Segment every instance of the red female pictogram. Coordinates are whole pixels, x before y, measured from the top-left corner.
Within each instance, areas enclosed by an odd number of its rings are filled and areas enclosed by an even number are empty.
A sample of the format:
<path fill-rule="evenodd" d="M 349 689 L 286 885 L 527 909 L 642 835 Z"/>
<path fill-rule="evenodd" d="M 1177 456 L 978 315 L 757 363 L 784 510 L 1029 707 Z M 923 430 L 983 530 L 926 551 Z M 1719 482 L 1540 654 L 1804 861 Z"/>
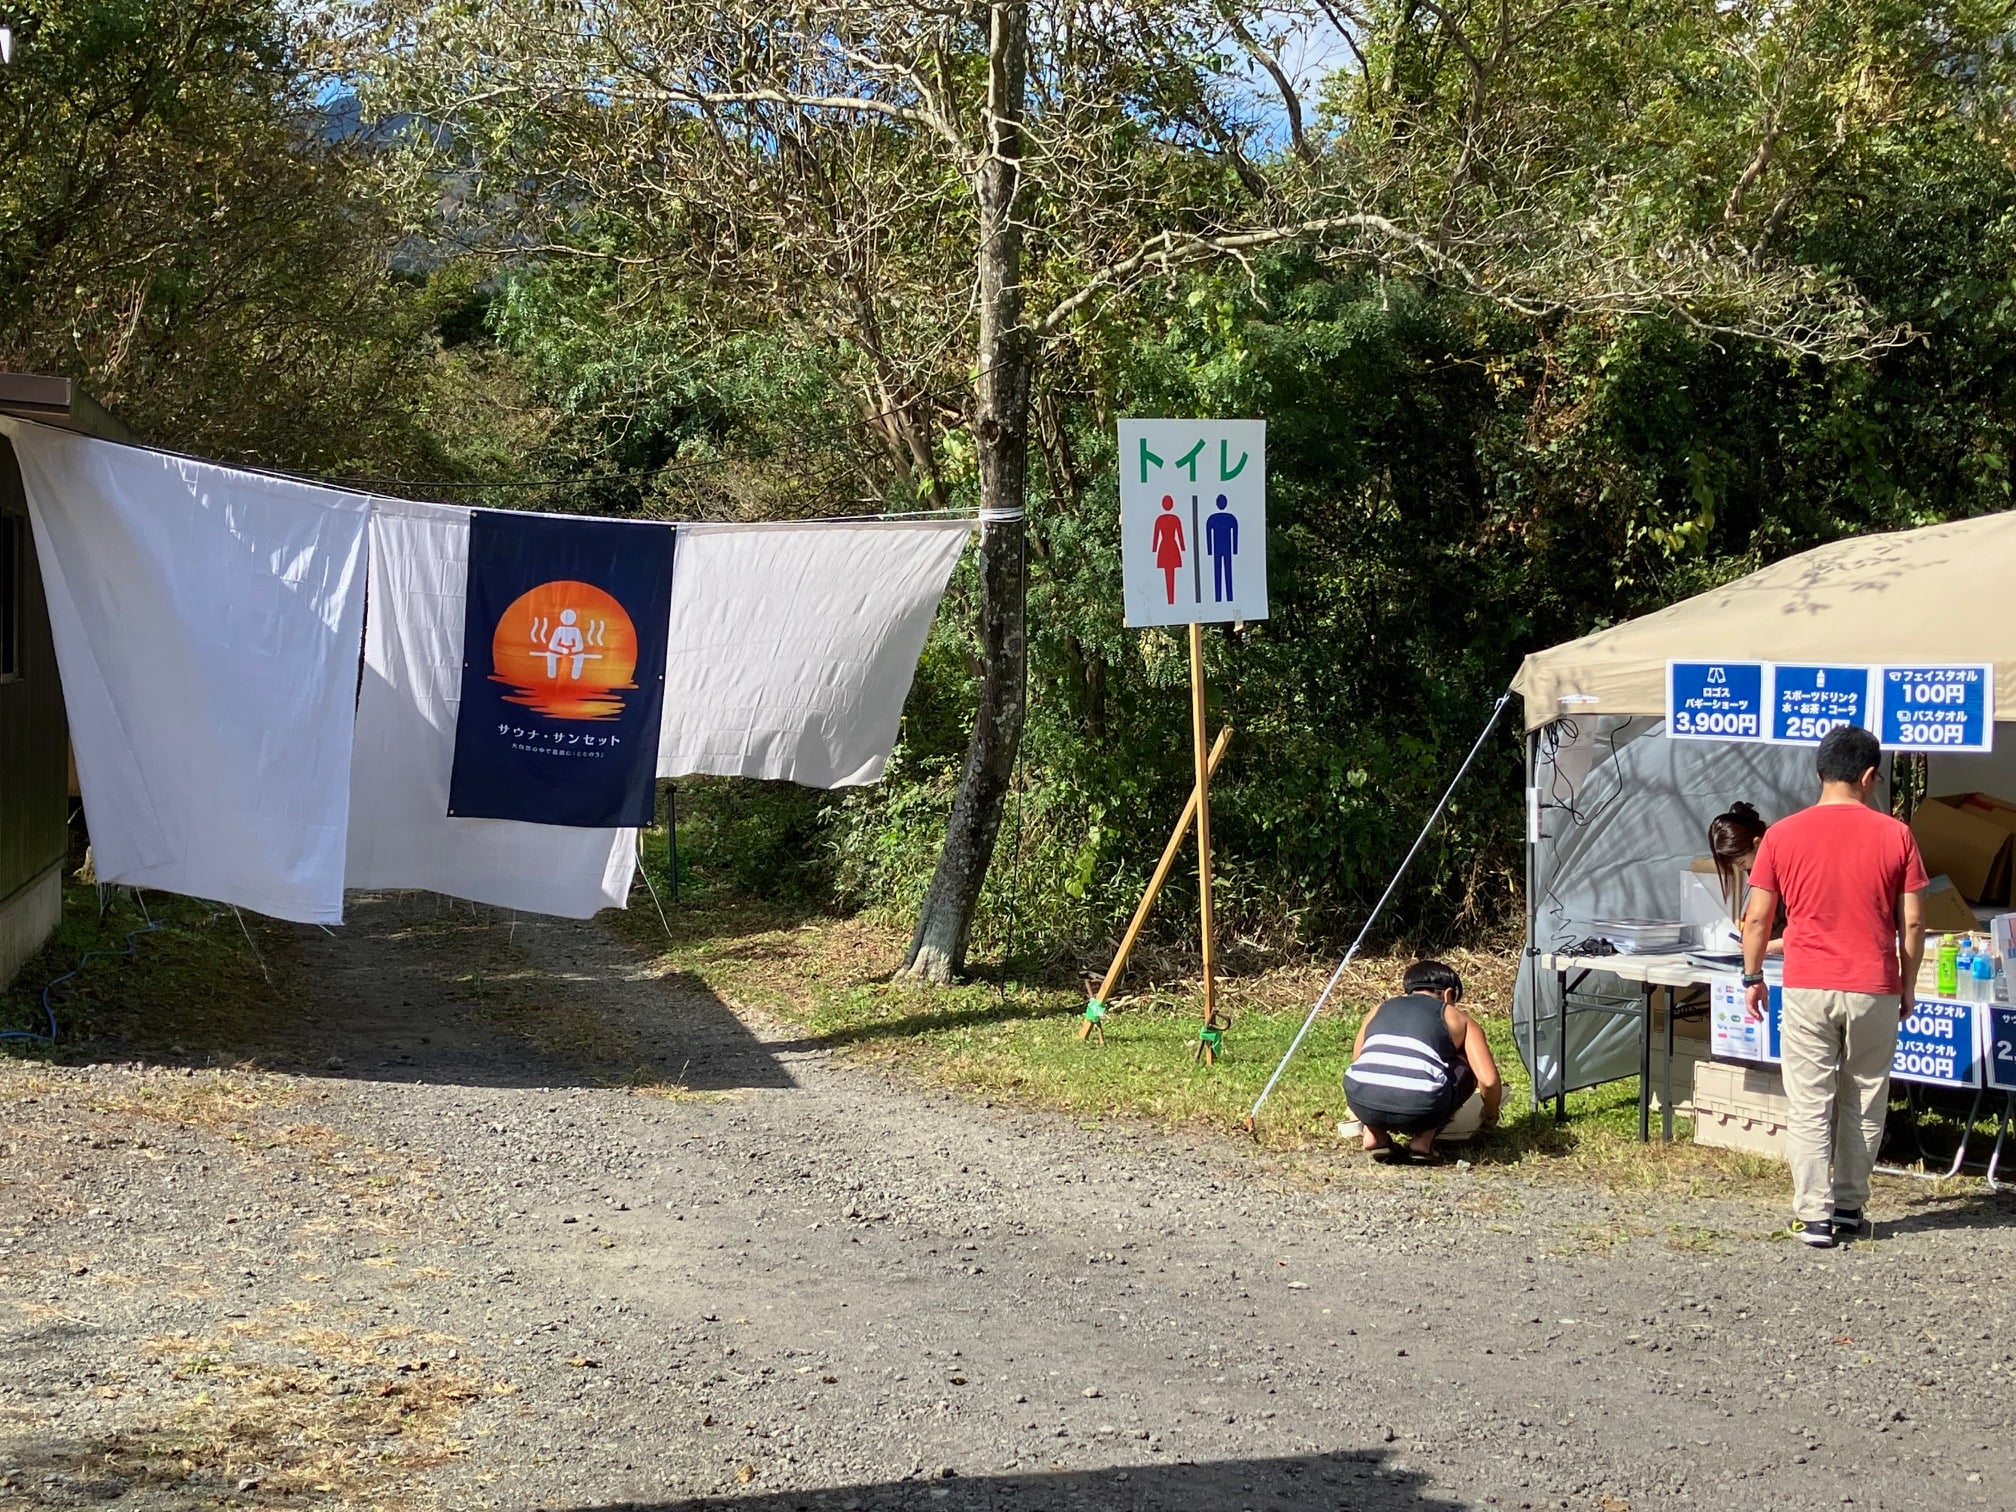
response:
<path fill-rule="evenodd" d="M 1172 607 L 1175 603 L 1176 573 L 1184 563 L 1186 544 L 1181 518 L 1174 513 L 1175 502 L 1172 496 L 1165 495 L 1161 501 L 1162 514 L 1156 516 L 1151 544 L 1156 566 L 1164 572 L 1167 601 Z"/>

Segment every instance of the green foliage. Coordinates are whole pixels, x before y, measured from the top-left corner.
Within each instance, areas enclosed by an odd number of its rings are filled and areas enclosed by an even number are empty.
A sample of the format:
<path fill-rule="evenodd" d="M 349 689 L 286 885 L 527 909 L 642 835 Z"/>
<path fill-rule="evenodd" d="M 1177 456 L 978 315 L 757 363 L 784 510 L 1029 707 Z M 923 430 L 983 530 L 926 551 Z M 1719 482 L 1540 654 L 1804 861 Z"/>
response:
<path fill-rule="evenodd" d="M 364 168 L 369 143 L 343 139 L 313 94 L 292 28 L 302 17 L 272 0 L 43 0 L 15 16 L 15 58 L 0 74 L 0 367 L 73 377 L 147 441 L 253 462 L 339 473 L 414 467 L 430 473 L 448 464 L 431 398 L 441 363 L 429 334 L 431 310 L 419 280 L 394 276 L 404 210 Z"/>
<path fill-rule="evenodd" d="M 682 897 L 754 895 L 793 905 L 822 901 L 831 895 L 832 867 L 823 838 L 823 821 L 829 795 L 780 783 L 761 783 L 727 779 L 689 778 L 676 783 L 673 805 L 678 831 L 679 883 Z M 652 864 L 654 876 L 669 877 L 669 858 L 660 851 Z"/>
<path fill-rule="evenodd" d="M 1028 141 L 1029 307 L 1039 338 L 1030 511 L 1029 721 L 976 936 L 982 950 L 1097 960 L 1137 898 L 1192 781 L 1183 641 L 1121 626 L 1112 437 L 1120 415 L 1260 415 L 1269 421 L 1272 617 L 1207 639 L 1215 718 L 1237 730 L 1213 797 L 1220 911 L 1233 938 L 1282 946 L 1354 932 L 1525 652 L 1669 602 L 1822 540 L 2008 508 L 2016 426 L 2016 145 L 2004 0 L 1750 4 L 1374 1 L 1297 148 L 1269 137 L 1229 95 L 1216 7 L 1108 8 L 1115 36 L 1046 59 Z M 493 68 L 487 104 L 418 45 L 347 63 L 437 105 L 451 176 L 416 179 L 382 134 L 330 134 L 293 9 L 247 0 L 49 0 L 24 21 L 0 90 L 0 362 L 79 376 L 152 439 L 288 466 L 562 477 L 564 486 L 457 497 L 608 513 L 764 519 L 977 502 L 971 415 L 973 230 L 954 152 L 875 110 L 814 131 L 808 114 L 734 113 L 726 155 L 700 139 L 700 107 L 544 86 L 614 49 L 711 68 L 704 7 L 631 5 L 557 47 L 537 7 L 421 7 L 439 57 Z M 684 885 L 912 916 L 938 853 L 978 691 L 977 578 L 967 562 L 926 645 L 890 774 L 876 787 L 819 795 L 731 782 L 681 784 Z M 1517 901 L 1520 763 L 1508 725 L 1416 864 L 1388 928 L 1427 944 L 1498 926 Z M 436 194 L 465 222 L 499 205 L 493 262 L 455 261 L 425 214 Z M 1296 240 L 1287 222 L 1334 211 L 1375 212 L 1406 233 Z M 953 22 L 937 58 L 965 92 L 979 68 L 978 33 Z M 1157 922 L 1185 937 L 1195 873 L 1187 852 Z M 1111 271 L 1155 235 L 1170 255 L 1156 279 Z M 1208 260 L 1203 241 L 1258 225 L 1240 260 Z M 863 44 L 929 40 L 909 11 Z M 783 28 L 808 47 L 832 30 L 811 11 Z M 768 58 L 769 31 L 728 39 Z M 1152 49 L 1112 45 L 1134 23 Z"/>
<path fill-rule="evenodd" d="M 1795 364 L 1750 347 L 1717 347 L 1670 321 L 1536 331 L 1459 294 L 1336 276 L 1291 258 L 1266 267 L 1257 289 L 1236 278 L 1201 280 L 1151 318 L 1116 328 L 1106 376 L 1071 399 L 1069 439 L 1079 472 L 1111 477 L 1111 413 L 1265 414 L 1269 429 L 1272 619 L 1207 638 L 1217 717 L 1238 730 L 1213 794 L 1221 914 L 1234 934 L 1270 941 L 1335 940 L 1357 927 L 1525 652 L 1654 607 L 1824 539 L 2006 507 L 2012 376 L 1992 348 L 2015 272 L 2008 242 L 1955 230 L 1950 213 L 1907 247 L 1896 223 L 1869 254 L 1900 259 L 1914 277 L 1894 285 L 1898 315 L 1915 320 L 1943 300 L 1942 336 L 1854 367 Z M 1031 721 L 977 935 L 982 946 L 1095 957 L 1128 914 L 1190 785 L 1186 658 L 1175 634 L 1121 628 L 1113 496 L 1098 485 L 1074 499 L 1051 468 L 1032 512 Z M 913 689 L 902 756 L 883 787 L 847 798 L 827 817 L 842 900 L 906 917 L 922 890 L 949 798 L 972 692 L 968 617 L 955 590 Z M 1519 754 L 1511 717 L 1412 873 L 1388 928 L 1427 942 L 1494 928 L 1517 898 Z M 1195 892 L 1188 852 L 1158 916 L 1165 934 L 1185 934 Z M 1972 213 L 2002 221 L 2007 182 L 1977 183 Z M 1951 267 L 1954 241 L 1972 248 L 1972 263 Z"/>

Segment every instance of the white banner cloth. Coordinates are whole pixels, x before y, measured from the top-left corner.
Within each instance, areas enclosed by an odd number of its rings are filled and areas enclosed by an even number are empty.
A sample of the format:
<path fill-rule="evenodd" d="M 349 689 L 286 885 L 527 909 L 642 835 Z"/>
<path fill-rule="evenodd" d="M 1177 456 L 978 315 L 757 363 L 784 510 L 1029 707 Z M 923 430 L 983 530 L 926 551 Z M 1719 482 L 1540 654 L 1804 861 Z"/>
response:
<path fill-rule="evenodd" d="M 666 778 L 698 773 L 780 779 L 822 789 L 869 783 L 880 778 L 899 730 L 901 712 L 938 603 L 971 531 L 971 521 L 680 526 L 673 581 L 659 775 Z"/>
<path fill-rule="evenodd" d="M 575 918 L 588 918 L 604 907 L 625 907 L 633 873 L 637 832 L 633 829 L 592 829 L 446 816 L 461 686 L 471 511 L 466 508 L 380 499 L 370 524 L 371 599 L 351 782 L 348 884 L 356 888 L 430 890 L 502 907 Z"/>
<path fill-rule="evenodd" d="M 364 612 L 367 497 L 0 418 L 19 461 L 43 577 L 97 873 L 102 880 L 207 898 L 302 922 L 340 923 L 356 679 Z"/>

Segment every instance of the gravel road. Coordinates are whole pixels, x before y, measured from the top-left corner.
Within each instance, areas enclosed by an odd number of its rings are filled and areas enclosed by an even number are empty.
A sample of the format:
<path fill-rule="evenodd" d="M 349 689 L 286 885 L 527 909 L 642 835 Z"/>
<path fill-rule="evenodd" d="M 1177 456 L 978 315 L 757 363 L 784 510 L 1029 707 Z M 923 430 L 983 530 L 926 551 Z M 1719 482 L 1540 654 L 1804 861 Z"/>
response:
<path fill-rule="evenodd" d="M 1769 1237 L 1777 1212 L 1720 1196 L 1627 1198 L 1546 1172 L 1416 1171 L 1262 1155 L 1233 1141 L 1075 1122 L 926 1092 L 857 1066 L 650 963 L 598 925 L 479 921 L 425 899 L 364 900 L 340 937 L 303 930 L 275 965 L 310 985 L 244 1069 L 216 1070 L 213 1046 L 0 1073 L 0 1506 L 980 1509 L 1348 1509 L 1955 1508 L 2016 1506 L 2011 1424 L 2016 1208 L 1976 1192 L 1888 1188 L 1879 1239 L 1823 1255 Z M 624 1060 L 679 1074 L 685 1091 L 610 1082 Z"/>

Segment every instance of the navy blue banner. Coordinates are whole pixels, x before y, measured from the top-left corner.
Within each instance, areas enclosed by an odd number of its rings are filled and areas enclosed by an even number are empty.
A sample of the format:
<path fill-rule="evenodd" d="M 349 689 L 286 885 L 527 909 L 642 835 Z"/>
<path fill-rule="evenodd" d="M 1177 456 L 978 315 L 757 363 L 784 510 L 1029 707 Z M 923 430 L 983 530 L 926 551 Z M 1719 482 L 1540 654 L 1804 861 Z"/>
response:
<path fill-rule="evenodd" d="M 471 528 L 462 682 L 448 809 L 450 817 L 479 817 L 593 828 L 643 826 L 652 822 L 675 534 L 665 525 L 476 511 Z"/>

